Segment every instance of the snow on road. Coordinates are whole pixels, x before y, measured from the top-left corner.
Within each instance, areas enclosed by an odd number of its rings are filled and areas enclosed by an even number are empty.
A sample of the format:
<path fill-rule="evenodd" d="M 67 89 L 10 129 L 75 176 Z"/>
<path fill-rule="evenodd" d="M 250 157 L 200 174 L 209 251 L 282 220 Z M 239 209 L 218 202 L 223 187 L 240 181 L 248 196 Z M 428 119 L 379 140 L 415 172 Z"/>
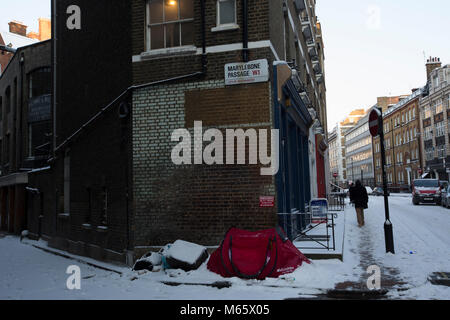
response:
<path fill-rule="evenodd" d="M 450 210 L 439 206 L 429 205 L 414 206 L 410 197 L 389 197 L 390 216 L 393 226 L 395 251 L 395 255 L 385 253 L 383 224 L 385 220 L 384 209 L 384 204 L 381 197 L 371 199 L 367 215 L 369 224 L 379 229 L 374 234 L 374 241 L 384 244 L 377 246 L 374 252 L 376 259 L 382 261 L 386 267 L 398 269 L 400 278 L 408 284 L 412 289 L 406 292 L 398 293 L 392 292 L 392 297 L 397 297 L 401 294 L 413 298 L 450 299 L 450 288 L 431 285 L 427 280 L 428 275 L 433 272 L 450 272 Z"/>
<path fill-rule="evenodd" d="M 366 227 L 361 229 L 357 227 L 356 216 L 352 207 L 348 207 L 346 214 L 346 233 L 344 247 L 344 262 L 333 260 L 313 261 L 312 265 L 304 265 L 295 272 L 280 279 L 268 279 L 264 281 L 246 281 L 235 278 L 227 280 L 233 283 L 233 287 L 221 289 L 196 285 L 166 286 L 161 281 L 192 283 L 209 283 L 226 280 L 219 276 L 208 271 L 205 264 L 198 270 L 186 273 L 180 270 L 171 270 L 141 274 L 122 268 L 122 275 L 93 267 L 39 250 L 29 244 L 21 243 L 17 237 L 8 236 L 0 239 L 0 299 L 97 299 L 230 300 L 274 300 L 299 297 L 313 297 L 335 287 L 336 284 L 348 281 L 365 282 L 369 275 L 365 273 L 368 265 L 375 264 L 381 266 L 383 276 L 388 275 L 404 283 L 405 291 L 390 290 L 389 298 L 450 299 L 450 288 L 432 285 L 426 281 L 429 273 L 439 271 L 450 271 L 449 249 L 450 241 L 450 210 L 433 206 L 413 206 L 409 197 L 390 197 L 391 219 L 393 223 L 396 255 L 386 254 L 384 242 L 384 206 L 382 198 L 371 197 L 366 216 Z M 65 284 L 69 276 L 66 271 L 70 265 L 78 265 L 81 269 L 81 290 L 69 290 Z"/>

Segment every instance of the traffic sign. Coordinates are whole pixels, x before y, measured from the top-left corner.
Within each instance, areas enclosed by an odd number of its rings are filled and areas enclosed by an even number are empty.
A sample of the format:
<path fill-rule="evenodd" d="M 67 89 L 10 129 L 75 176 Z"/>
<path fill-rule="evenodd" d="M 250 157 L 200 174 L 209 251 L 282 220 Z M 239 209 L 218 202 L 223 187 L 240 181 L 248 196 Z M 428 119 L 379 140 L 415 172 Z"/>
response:
<path fill-rule="evenodd" d="M 372 136 L 375 137 L 379 135 L 380 131 L 380 120 L 382 115 L 379 109 L 375 108 L 371 111 L 371 112 L 369 116 L 369 129 Z"/>

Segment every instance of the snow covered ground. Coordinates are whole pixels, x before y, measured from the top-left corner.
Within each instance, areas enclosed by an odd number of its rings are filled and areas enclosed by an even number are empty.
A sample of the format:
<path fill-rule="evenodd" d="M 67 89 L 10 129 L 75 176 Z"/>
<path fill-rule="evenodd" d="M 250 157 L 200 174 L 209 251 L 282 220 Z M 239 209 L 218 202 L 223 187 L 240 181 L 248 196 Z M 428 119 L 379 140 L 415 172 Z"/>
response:
<path fill-rule="evenodd" d="M 388 297 L 395 299 L 450 299 L 450 287 L 434 286 L 427 282 L 427 277 L 431 272 L 442 271 L 450 271 L 450 210 L 433 206 L 413 206 L 410 197 L 390 197 L 391 216 L 394 232 L 396 255 L 386 254 L 384 242 L 384 210 L 382 197 L 371 197 L 369 207 L 366 213 L 366 227 L 361 229 L 357 227 L 356 216 L 351 206 L 347 210 L 344 246 L 344 262 L 337 260 L 327 260 L 315 261 L 310 265 L 304 265 L 295 272 L 280 279 L 268 279 L 264 281 L 246 281 L 235 278 L 225 279 L 208 271 L 205 264 L 198 270 L 189 273 L 179 270 L 171 270 L 141 274 L 111 264 L 112 269 L 120 271 L 122 275 L 48 253 L 34 247 L 29 243 L 21 243 L 17 237 L 8 236 L 0 239 L 0 299 L 115 299 L 212 300 L 276 300 L 288 298 L 314 298 L 341 283 L 351 282 L 364 283 L 369 276 L 365 271 L 369 265 L 377 264 L 382 269 L 382 275 L 402 285 L 390 284 Z M 65 284 L 69 276 L 66 271 L 70 265 L 78 265 L 81 270 L 81 290 L 69 290 Z M 167 286 L 161 281 L 197 284 L 228 280 L 232 282 L 232 287 L 221 289 L 197 285 Z"/>

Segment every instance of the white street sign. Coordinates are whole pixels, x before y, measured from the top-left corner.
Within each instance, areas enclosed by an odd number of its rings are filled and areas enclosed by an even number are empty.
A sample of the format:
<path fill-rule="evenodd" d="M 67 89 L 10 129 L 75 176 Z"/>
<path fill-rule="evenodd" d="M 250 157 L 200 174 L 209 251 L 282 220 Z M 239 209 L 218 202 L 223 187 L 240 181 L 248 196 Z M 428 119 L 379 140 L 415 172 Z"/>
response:
<path fill-rule="evenodd" d="M 233 63 L 225 65 L 225 85 L 234 85 L 250 83 L 265 82 L 269 80 L 269 74 L 268 63 L 267 59 L 263 59 L 242 63 Z"/>

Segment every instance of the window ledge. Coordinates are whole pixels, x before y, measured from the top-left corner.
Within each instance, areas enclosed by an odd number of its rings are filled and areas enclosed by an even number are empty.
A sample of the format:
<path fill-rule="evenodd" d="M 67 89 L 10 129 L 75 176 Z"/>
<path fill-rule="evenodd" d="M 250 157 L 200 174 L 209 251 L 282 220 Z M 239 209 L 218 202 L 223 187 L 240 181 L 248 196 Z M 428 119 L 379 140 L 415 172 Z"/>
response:
<path fill-rule="evenodd" d="M 182 47 L 178 47 L 159 49 L 144 52 L 140 55 L 142 60 L 154 59 L 168 56 L 179 55 L 196 54 L 197 52 L 197 47 L 195 46 L 180 46 Z"/>
<path fill-rule="evenodd" d="M 224 31 L 237 30 L 239 29 L 239 25 L 235 24 L 228 24 L 226 25 L 220 25 L 212 28 L 211 31 L 212 32 L 219 32 Z"/>
<path fill-rule="evenodd" d="M 92 225 L 88 223 L 84 223 L 83 225 L 82 223 L 82 228 L 88 230 L 92 229 Z"/>
<path fill-rule="evenodd" d="M 108 227 L 106 226 L 97 226 L 96 230 L 99 232 L 106 232 L 108 231 Z"/>
<path fill-rule="evenodd" d="M 58 218 L 61 219 L 68 219 L 70 217 L 70 213 L 60 213 L 59 215 L 58 213 Z"/>

